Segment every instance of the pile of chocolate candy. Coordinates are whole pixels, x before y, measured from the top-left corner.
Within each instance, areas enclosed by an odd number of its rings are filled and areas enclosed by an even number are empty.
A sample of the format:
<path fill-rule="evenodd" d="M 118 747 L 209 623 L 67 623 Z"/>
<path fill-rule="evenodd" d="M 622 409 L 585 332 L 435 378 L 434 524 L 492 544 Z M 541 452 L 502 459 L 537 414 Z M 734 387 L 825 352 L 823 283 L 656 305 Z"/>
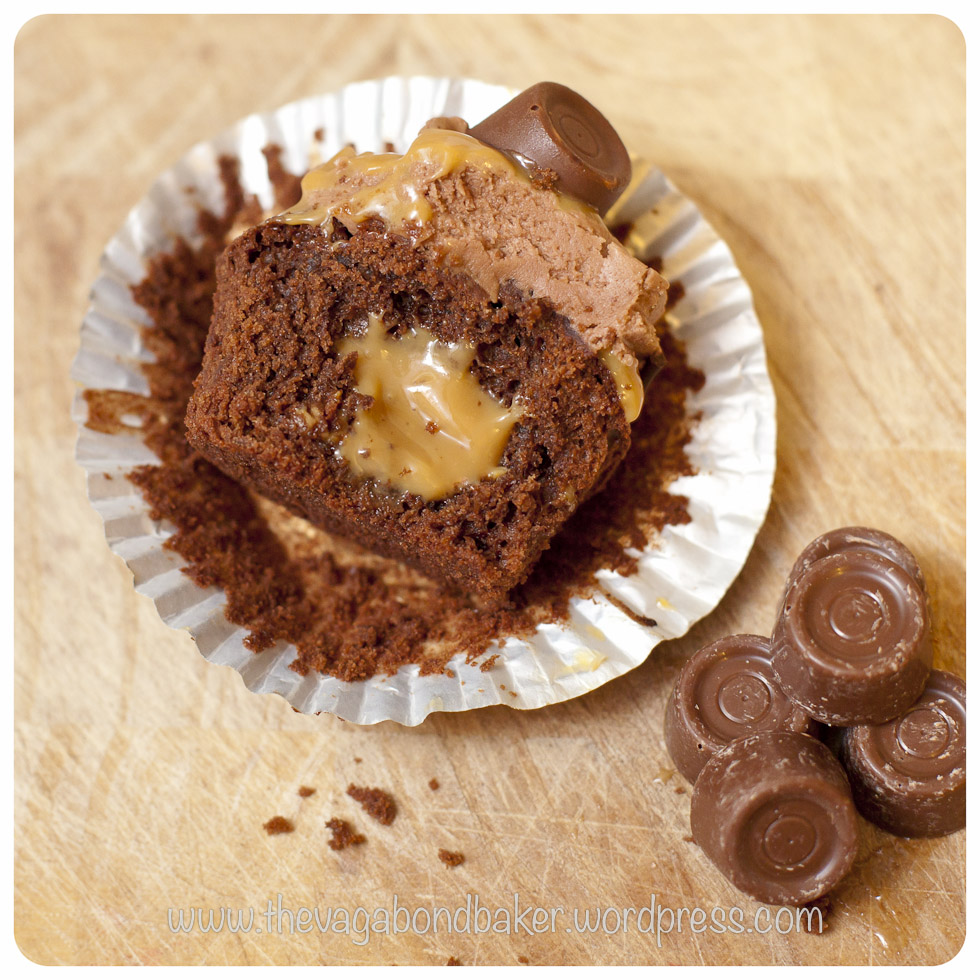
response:
<path fill-rule="evenodd" d="M 951 833 L 965 826 L 965 683 L 953 674 L 933 669 L 930 611 L 922 574 L 912 552 L 890 535 L 868 527 L 845 527 L 820 536 L 804 549 L 789 575 L 771 638 L 747 634 L 724 638 L 700 650 L 683 669 L 666 707 L 665 740 L 678 771 L 694 784 L 690 821 L 694 840 L 735 886 L 762 902 L 802 905 L 828 893 L 850 870 L 858 851 L 858 813 L 889 832 L 908 837 L 932 837 Z"/>

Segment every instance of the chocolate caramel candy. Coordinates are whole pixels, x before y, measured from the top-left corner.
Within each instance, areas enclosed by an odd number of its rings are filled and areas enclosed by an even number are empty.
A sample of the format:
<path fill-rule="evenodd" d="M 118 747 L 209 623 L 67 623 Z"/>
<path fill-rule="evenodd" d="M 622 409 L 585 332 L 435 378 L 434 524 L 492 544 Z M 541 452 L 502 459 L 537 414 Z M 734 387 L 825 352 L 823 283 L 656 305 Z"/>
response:
<path fill-rule="evenodd" d="M 488 117 L 469 130 L 470 135 L 495 148 L 510 153 L 544 172 L 552 171 L 558 189 L 593 206 L 601 213 L 605 213 L 630 181 L 631 165 L 628 152 L 611 124 L 594 106 L 573 90 L 554 82 L 540 82 L 525 90 Z"/>
<path fill-rule="evenodd" d="M 840 753 L 841 760 L 849 777 L 857 808 L 865 818 L 892 833 L 908 837 L 934 837 L 951 833 L 964 827 L 966 814 L 966 693 L 964 681 L 951 673 L 935 670 L 929 676 L 925 690 L 918 700 L 900 716 L 883 724 L 852 727 L 844 732 Z"/>
<path fill-rule="evenodd" d="M 774 676 L 785 694 L 817 721 L 836 726 L 880 723 L 895 717 L 911 705 L 924 689 L 932 663 L 931 631 L 925 594 L 908 570 L 876 552 L 849 550 L 822 557 L 808 566 L 788 587 L 774 630 L 772 642 Z"/>
<path fill-rule="evenodd" d="M 664 731 L 667 748 L 679 772 L 693 784 L 706 761 L 731 741 L 760 731 L 783 730 L 814 734 L 817 726 L 807 715 L 783 694 L 776 683 L 772 668 L 769 637 L 741 634 L 722 638 L 699 650 L 683 667 L 666 707 Z"/>
<path fill-rule="evenodd" d="M 803 904 L 824 895 L 840 881 L 853 865 L 858 849 L 858 820 L 844 771 L 828 749 L 816 739 L 796 732 L 761 732 L 729 743 L 705 764 L 695 784 L 691 806 L 692 837 L 718 869 L 739 889 L 762 902 L 777 904 Z"/>
<path fill-rule="evenodd" d="M 925 580 L 915 556 L 902 542 L 886 532 L 863 526 L 846 526 L 826 532 L 820 535 L 808 544 L 799 555 L 787 579 L 787 587 L 816 561 L 830 555 L 852 550 L 871 551 L 900 565 L 914 578 L 922 591 L 926 593 Z"/>

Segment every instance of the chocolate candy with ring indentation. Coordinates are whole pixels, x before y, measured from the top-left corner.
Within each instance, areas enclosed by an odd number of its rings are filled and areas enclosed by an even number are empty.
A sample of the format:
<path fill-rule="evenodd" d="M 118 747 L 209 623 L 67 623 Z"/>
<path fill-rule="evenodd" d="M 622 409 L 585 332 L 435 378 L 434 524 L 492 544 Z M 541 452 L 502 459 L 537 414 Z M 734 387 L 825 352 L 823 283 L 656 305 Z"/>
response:
<path fill-rule="evenodd" d="M 826 724 L 843 727 L 884 722 L 904 712 L 922 693 L 932 665 L 931 631 L 925 594 L 913 576 L 905 568 L 875 552 L 848 550 L 815 560 L 789 586 L 772 636 L 773 670 L 783 692 L 813 718 Z"/>
<path fill-rule="evenodd" d="M 723 638 L 699 650 L 683 667 L 667 704 L 664 727 L 667 748 L 679 772 L 692 783 L 708 759 L 731 741 L 760 731 L 783 730 L 816 734 L 817 724 L 782 693 L 777 684 L 772 670 L 770 640 L 765 636 L 741 634 Z"/>
<path fill-rule="evenodd" d="M 918 700 L 899 717 L 880 725 L 851 727 L 844 732 L 840 756 L 849 777 L 857 809 L 866 819 L 895 834 L 908 837 L 936 837 L 964 828 L 966 815 L 966 691 L 964 681 L 951 673 L 935 670 L 930 674 L 925 690 Z"/>
<path fill-rule="evenodd" d="M 544 171 L 551 170 L 556 176 L 558 189 L 595 207 L 600 213 L 604 213 L 620 195 L 630 181 L 631 165 L 628 152 L 613 127 L 599 111 L 580 95 L 567 87 L 553 82 L 541 82 L 525 90 L 498 110 L 469 130 L 469 134 L 491 146 L 512 154 Z"/>
<path fill-rule="evenodd" d="M 922 591 L 926 593 L 925 581 L 917 560 L 910 550 L 900 541 L 886 532 L 863 526 L 846 526 L 823 533 L 808 544 L 799 555 L 787 579 L 787 589 L 813 562 L 830 555 L 852 550 L 872 551 L 900 565 L 914 578 Z"/>
<path fill-rule="evenodd" d="M 706 762 L 694 787 L 691 806 L 692 837 L 733 885 L 760 901 L 775 904 L 803 904 L 824 895 L 838 883 L 852 867 L 858 849 L 858 820 L 844 771 L 828 749 L 816 739 L 796 732 L 763 732 L 731 742 Z"/>

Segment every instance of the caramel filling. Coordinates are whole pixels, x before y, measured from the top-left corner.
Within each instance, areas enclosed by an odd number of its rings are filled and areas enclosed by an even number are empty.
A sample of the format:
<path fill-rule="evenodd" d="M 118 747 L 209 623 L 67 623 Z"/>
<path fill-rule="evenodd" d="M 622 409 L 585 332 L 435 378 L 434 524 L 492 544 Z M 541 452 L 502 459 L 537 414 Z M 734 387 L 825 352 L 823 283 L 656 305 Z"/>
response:
<path fill-rule="evenodd" d="M 428 330 L 419 327 L 396 339 L 388 335 L 382 318 L 370 313 L 366 333 L 343 338 L 337 348 L 341 355 L 356 351 L 355 382 L 358 391 L 375 399 L 370 407 L 360 411 L 338 451 L 357 475 L 390 483 L 395 488 L 433 501 L 449 495 L 457 486 L 503 475 L 500 460 L 514 424 L 524 412 L 516 402 L 507 408 L 481 387 L 469 369 L 476 353 L 472 345 L 442 343 Z"/>
<path fill-rule="evenodd" d="M 642 408 L 644 397 L 644 390 L 642 381 L 636 367 L 628 364 L 615 355 L 612 351 L 607 349 L 600 352 L 599 358 L 611 373 L 616 384 L 617 390 L 627 422 L 632 423 L 639 415 Z"/>

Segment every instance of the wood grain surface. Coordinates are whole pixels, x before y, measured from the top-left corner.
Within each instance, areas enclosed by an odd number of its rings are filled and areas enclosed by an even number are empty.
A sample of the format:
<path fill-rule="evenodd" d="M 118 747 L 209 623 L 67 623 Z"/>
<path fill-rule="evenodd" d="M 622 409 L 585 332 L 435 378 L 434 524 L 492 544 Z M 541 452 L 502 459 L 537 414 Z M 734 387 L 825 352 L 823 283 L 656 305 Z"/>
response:
<path fill-rule="evenodd" d="M 956 954 L 965 935 L 965 832 L 935 841 L 899 841 L 863 823 L 859 867 L 834 894 L 825 935 L 692 932 L 655 936 L 631 929 L 578 933 L 571 911 L 650 906 L 741 908 L 749 925 L 759 906 L 731 887 L 688 840 L 689 788 L 670 768 L 660 732 L 663 704 L 681 664 L 699 645 L 730 632 L 768 632 L 782 580 L 800 547 L 821 531 L 847 523 L 879 525 L 906 541 L 921 561 L 934 603 L 937 665 L 965 671 L 965 45 L 955 25 L 939 17 L 590 17 L 552 16 L 42 17 L 24 25 L 15 45 L 16 750 L 15 935 L 24 955 L 47 964 L 446 964 L 648 964 L 938 963 Z M 576 87 L 608 113 L 632 150 L 655 160 L 718 228 L 754 290 L 778 402 L 778 466 L 771 509 L 741 576 L 716 610 L 683 638 L 660 646 L 642 667 L 581 699 L 525 714 L 503 707 L 431 718 L 412 731 L 388 722 L 365 730 L 328 716 L 302 717 L 277 698 L 252 696 L 234 672 L 206 664 L 187 635 L 166 629 L 107 545 L 73 456 L 70 365 L 101 249 L 154 179 L 192 145 L 248 114 L 364 78 L 407 73 L 457 74 L 520 87 L 546 77 Z M 366 908 L 464 906 L 467 896 L 513 911 L 515 892 L 521 907 L 563 908 L 552 930 L 506 934 L 343 935 L 304 918 L 267 929 L 266 908 Z M 255 908 L 257 932 L 172 933 L 168 908 Z M 343 791 L 350 781 L 389 789 L 400 811 L 390 828 L 372 822 Z M 324 820 L 345 817 L 369 837 L 362 847 L 332 852 Z M 295 821 L 295 833 L 268 837 L 261 824 L 277 813 Z M 440 848 L 463 852 L 466 862 L 450 870 L 437 857 Z"/>

